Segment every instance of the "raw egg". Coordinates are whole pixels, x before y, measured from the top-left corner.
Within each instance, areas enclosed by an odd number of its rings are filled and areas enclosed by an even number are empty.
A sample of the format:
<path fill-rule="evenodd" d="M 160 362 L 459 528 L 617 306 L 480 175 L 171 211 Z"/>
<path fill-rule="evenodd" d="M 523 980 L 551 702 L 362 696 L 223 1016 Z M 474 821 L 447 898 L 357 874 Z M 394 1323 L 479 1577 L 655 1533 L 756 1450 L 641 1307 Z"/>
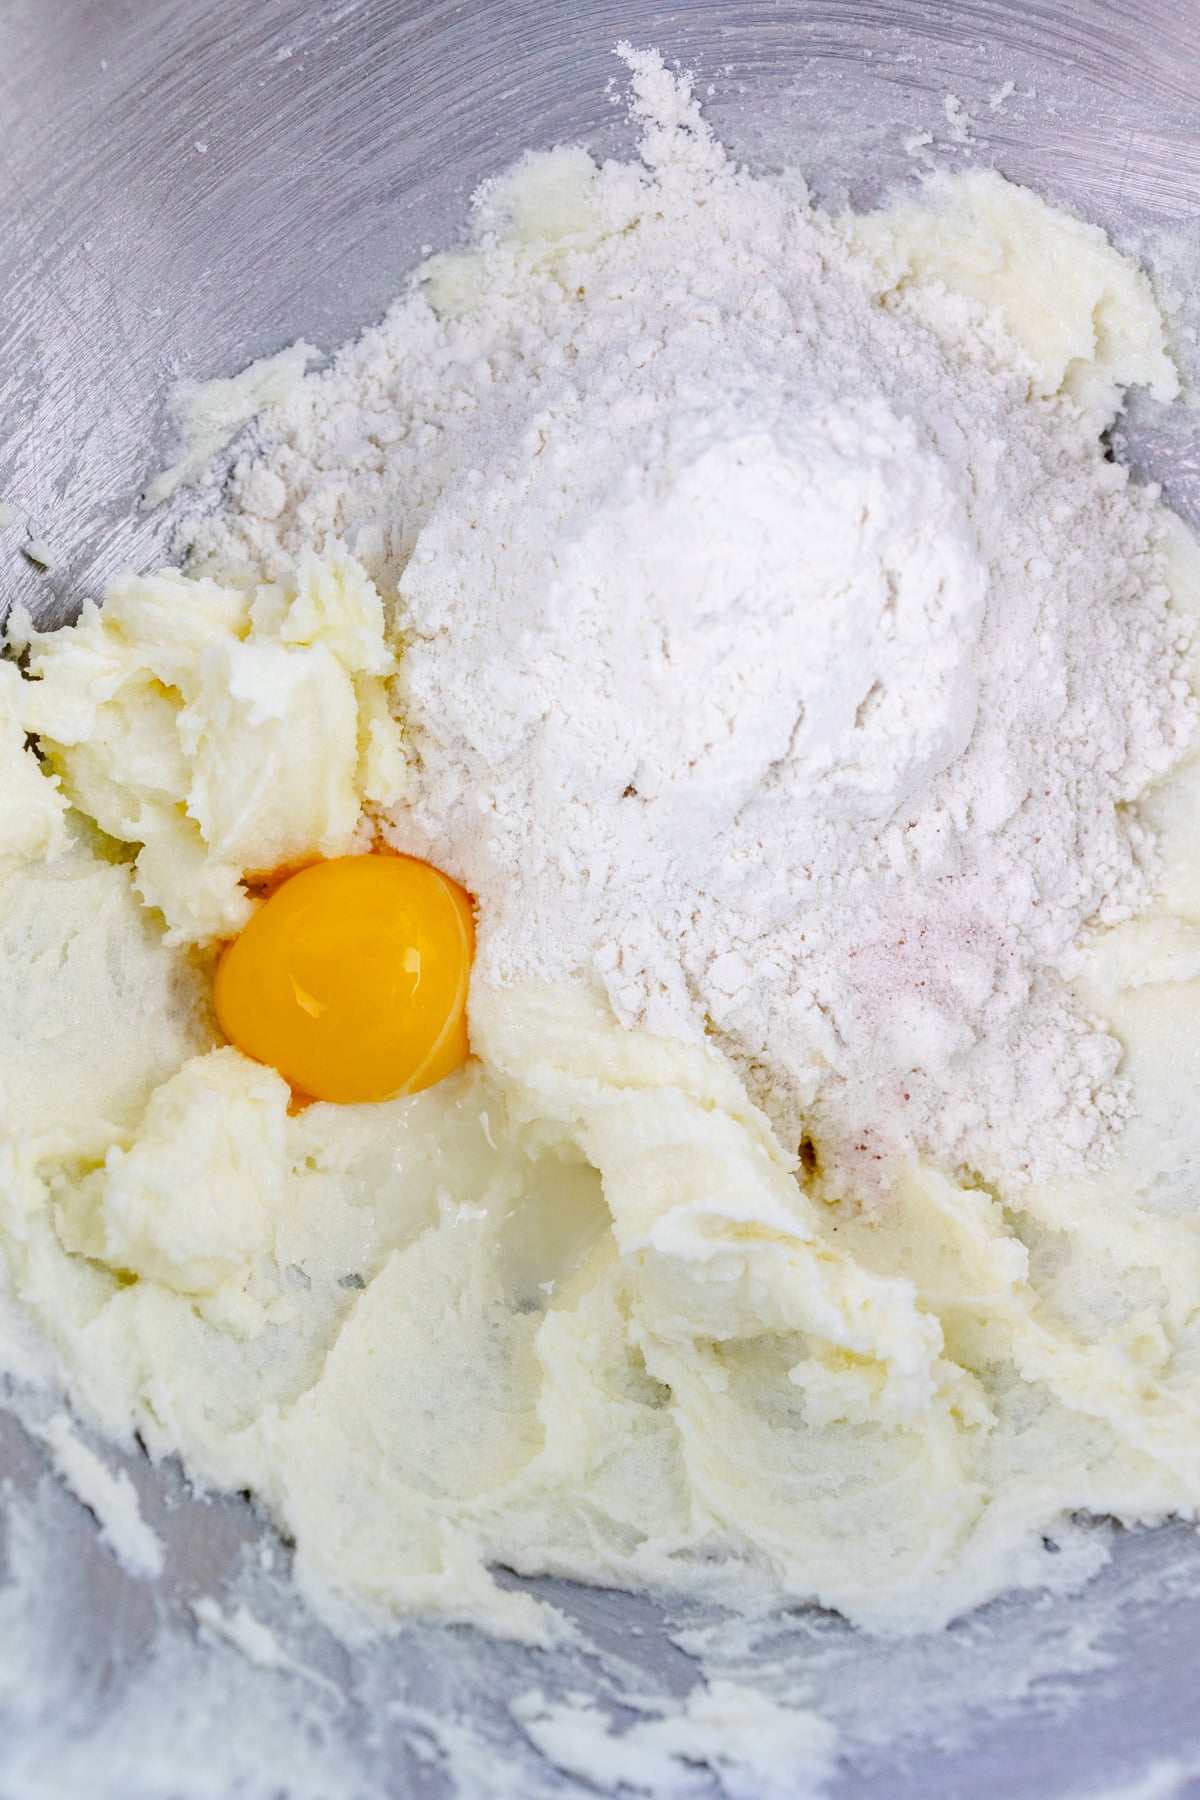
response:
<path fill-rule="evenodd" d="M 300 870 L 278 886 L 219 960 L 214 993 L 217 1016 L 226 1037 L 244 1053 L 277 1069 L 300 1094 L 316 1099 L 348 1103 L 381 1101 L 429 1087 L 453 1071 L 469 1054 L 465 1005 L 475 936 L 470 898 L 458 884 L 429 864 L 406 856 L 375 853 L 331 859 Z"/>

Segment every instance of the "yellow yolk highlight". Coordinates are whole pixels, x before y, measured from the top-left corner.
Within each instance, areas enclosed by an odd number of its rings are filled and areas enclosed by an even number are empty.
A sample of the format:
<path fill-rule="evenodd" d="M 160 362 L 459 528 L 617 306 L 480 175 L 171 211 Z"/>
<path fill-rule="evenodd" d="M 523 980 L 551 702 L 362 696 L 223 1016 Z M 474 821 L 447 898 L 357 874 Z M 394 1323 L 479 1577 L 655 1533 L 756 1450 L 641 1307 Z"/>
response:
<path fill-rule="evenodd" d="M 336 858 L 310 866 L 282 882 L 221 957 L 213 990 L 217 1017 L 227 1038 L 246 1054 L 277 1069 L 299 1093 L 315 1099 L 347 1103 L 381 1101 L 429 1087 L 453 1071 L 469 1055 L 466 1002 L 475 935 L 470 898 L 458 884 L 428 864 L 406 856 L 371 854 Z"/>

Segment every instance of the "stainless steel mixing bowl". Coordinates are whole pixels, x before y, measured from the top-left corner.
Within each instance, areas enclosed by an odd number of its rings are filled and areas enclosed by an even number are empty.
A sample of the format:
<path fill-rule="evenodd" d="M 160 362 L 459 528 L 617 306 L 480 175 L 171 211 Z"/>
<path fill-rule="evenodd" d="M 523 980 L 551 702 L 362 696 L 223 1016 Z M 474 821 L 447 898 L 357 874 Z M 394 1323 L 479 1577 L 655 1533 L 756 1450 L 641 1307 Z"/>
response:
<path fill-rule="evenodd" d="M 604 152 L 629 141 L 607 91 L 618 37 L 654 44 L 696 70 L 709 115 L 733 149 L 760 166 L 799 165 L 823 201 L 865 200 L 920 173 L 923 132 L 940 161 L 987 161 L 1097 220 L 1142 252 L 1180 301 L 1180 352 L 1191 356 L 1189 270 L 1200 219 L 1200 10 L 1188 0 L 693 0 L 663 8 L 591 0 L 0 0 L 0 496 L 18 515 L 0 534 L 0 602 L 22 599 L 42 621 L 67 617 L 116 565 L 150 563 L 169 543 L 171 513 L 139 514 L 136 498 L 168 448 L 164 394 L 173 378 L 220 375 L 301 335 L 330 348 L 380 313 L 423 247 L 453 240 L 473 184 L 527 147 L 580 138 Z M 659 1610 L 638 1600 L 547 1585 L 588 1638 L 554 1658 L 428 1628 L 350 1653 L 288 1601 L 266 1562 L 279 1559 L 246 1505 L 192 1498 L 176 1471 L 123 1459 L 169 1552 L 168 1574 L 154 1587 L 127 1577 L 98 1542 L 83 1509 L 52 1481 L 43 1449 L 0 1413 L 11 1588 L 0 1596 L 0 1794 L 189 1800 L 192 1795 L 530 1795 L 592 1791 L 540 1761 L 507 1709 L 530 1686 L 590 1693 L 623 1727 L 639 1697 L 687 1692 L 697 1673 Z M 1112 1559 L 1083 1596 L 1007 1600 L 929 1644 L 873 1647 L 827 1618 L 803 1620 L 788 1682 L 842 1728 L 844 1756 L 830 1796 L 1200 1795 L 1200 1544 L 1185 1526 L 1129 1536 L 1095 1527 L 1095 1547 Z M 1200 515 L 1200 482 L 1192 421 L 1136 407 L 1123 447 L 1193 517 Z M 267 1609 L 300 1674 L 195 1642 L 193 1601 L 226 1592 Z M 47 574 L 20 553 L 28 535 L 44 538 L 60 559 Z M 969 144 L 958 142 L 944 103 L 953 93 L 973 120 Z M 721 1791 L 698 1769 L 690 1793 Z M 445 1727 L 465 1718 L 476 1744 Z"/>

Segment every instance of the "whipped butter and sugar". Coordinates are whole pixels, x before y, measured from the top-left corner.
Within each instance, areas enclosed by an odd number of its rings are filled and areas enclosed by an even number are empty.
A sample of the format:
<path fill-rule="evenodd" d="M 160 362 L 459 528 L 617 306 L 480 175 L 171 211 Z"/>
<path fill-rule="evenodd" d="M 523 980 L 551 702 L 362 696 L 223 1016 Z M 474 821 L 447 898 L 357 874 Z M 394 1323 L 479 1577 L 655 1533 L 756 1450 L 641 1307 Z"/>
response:
<path fill-rule="evenodd" d="M 109 836 L 138 846 L 135 863 L 138 893 L 166 921 L 168 941 L 205 942 L 235 935 L 255 909 L 242 881 L 318 856 L 331 857 L 370 846 L 362 807 L 395 803 L 405 791 L 406 763 L 400 730 L 388 711 L 386 680 L 396 672 L 396 651 L 386 643 L 381 598 L 359 565 L 336 551 L 322 559 L 303 555 L 290 582 L 236 585 L 191 581 L 169 570 L 148 578 L 127 575 L 113 582 L 101 610 L 89 603 L 72 630 L 29 635 L 28 672 L 36 679 L 22 693 L 21 723 L 65 768 L 72 802 Z M 28 787 L 28 765 L 22 760 L 19 779 Z"/>
<path fill-rule="evenodd" d="M 298 1576 L 343 1629 L 417 1610 L 535 1639 L 554 1629 L 546 1608 L 494 1583 L 492 1565 L 757 1605 L 814 1599 L 880 1629 L 937 1624 L 1009 1585 L 1039 1583 L 1074 1513 L 1150 1521 L 1200 1506 L 1200 1276 L 1192 1047 L 1200 1038 L 1200 813 L 1190 621 L 1200 595 L 1200 554 L 1189 532 L 1106 456 L 1100 436 L 1132 382 L 1169 399 L 1177 387 L 1149 283 L 1097 233 L 987 173 L 938 180 L 893 209 L 830 220 L 799 189 L 736 169 L 657 56 L 629 54 L 642 159 L 597 167 L 578 149 L 529 158 L 478 197 L 470 245 L 426 264 L 387 320 L 269 410 L 217 513 L 192 524 L 189 571 L 127 577 L 67 632 L 10 626 L 28 676 L 0 664 L 3 1064 L 0 1242 L 11 1294 L 41 1322 L 76 1407 L 109 1431 L 182 1456 L 197 1482 L 253 1491 L 296 1542 Z M 283 1078 L 220 1041 L 209 1004 L 215 948 L 252 914 L 265 873 L 383 841 L 445 867 L 479 903 L 469 1065 L 413 1099 L 296 1110 Z"/>

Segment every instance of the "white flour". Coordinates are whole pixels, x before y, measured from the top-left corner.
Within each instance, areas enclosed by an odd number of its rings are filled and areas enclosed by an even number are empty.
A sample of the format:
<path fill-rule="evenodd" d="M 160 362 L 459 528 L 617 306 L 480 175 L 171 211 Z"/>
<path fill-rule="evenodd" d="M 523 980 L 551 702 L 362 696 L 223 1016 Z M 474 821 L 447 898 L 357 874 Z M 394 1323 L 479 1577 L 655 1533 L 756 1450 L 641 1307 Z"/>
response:
<path fill-rule="evenodd" d="M 1122 1108 L 1118 1045 L 1079 1008 L 1067 986 L 1082 929 L 1126 917 L 1148 897 L 1148 841 L 1124 805 L 1172 762 L 1191 722 L 1177 620 L 1167 611 L 1152 499 L 1132 487 L 1070 401 L 1036 398 L 1030 361 L 990 313 L 929 286 L 883 296 L 880 268 L 791 184 L 753 179 L 727 162 L 682 85 L 645 55 L 632 59 L 645 168 L 593 167 L 581 151 L 535 159 L 480 196 L 475 249 L 428 265 L 412 296 L 268 416 L 271 449 L 237 467 L 232 510 L 195 528 L 199 561 L 283 564 L 332 533 L 345 539 L 397 603 L 406 648 L 396 697 L 418 757 L 417 804 L 387 825 L 392 839 L 458 875 L 480 899 L 480 979 L 592 975 L 626 1021 L 688 1038 L 710 1031 L 736 1058 L 791 1148 L 808 1132 L 823 1164 L 859 1194 L 886 1182 L 891 1154 L 906 1146 L 1004 1182 L 1088 1161 Z"/>

